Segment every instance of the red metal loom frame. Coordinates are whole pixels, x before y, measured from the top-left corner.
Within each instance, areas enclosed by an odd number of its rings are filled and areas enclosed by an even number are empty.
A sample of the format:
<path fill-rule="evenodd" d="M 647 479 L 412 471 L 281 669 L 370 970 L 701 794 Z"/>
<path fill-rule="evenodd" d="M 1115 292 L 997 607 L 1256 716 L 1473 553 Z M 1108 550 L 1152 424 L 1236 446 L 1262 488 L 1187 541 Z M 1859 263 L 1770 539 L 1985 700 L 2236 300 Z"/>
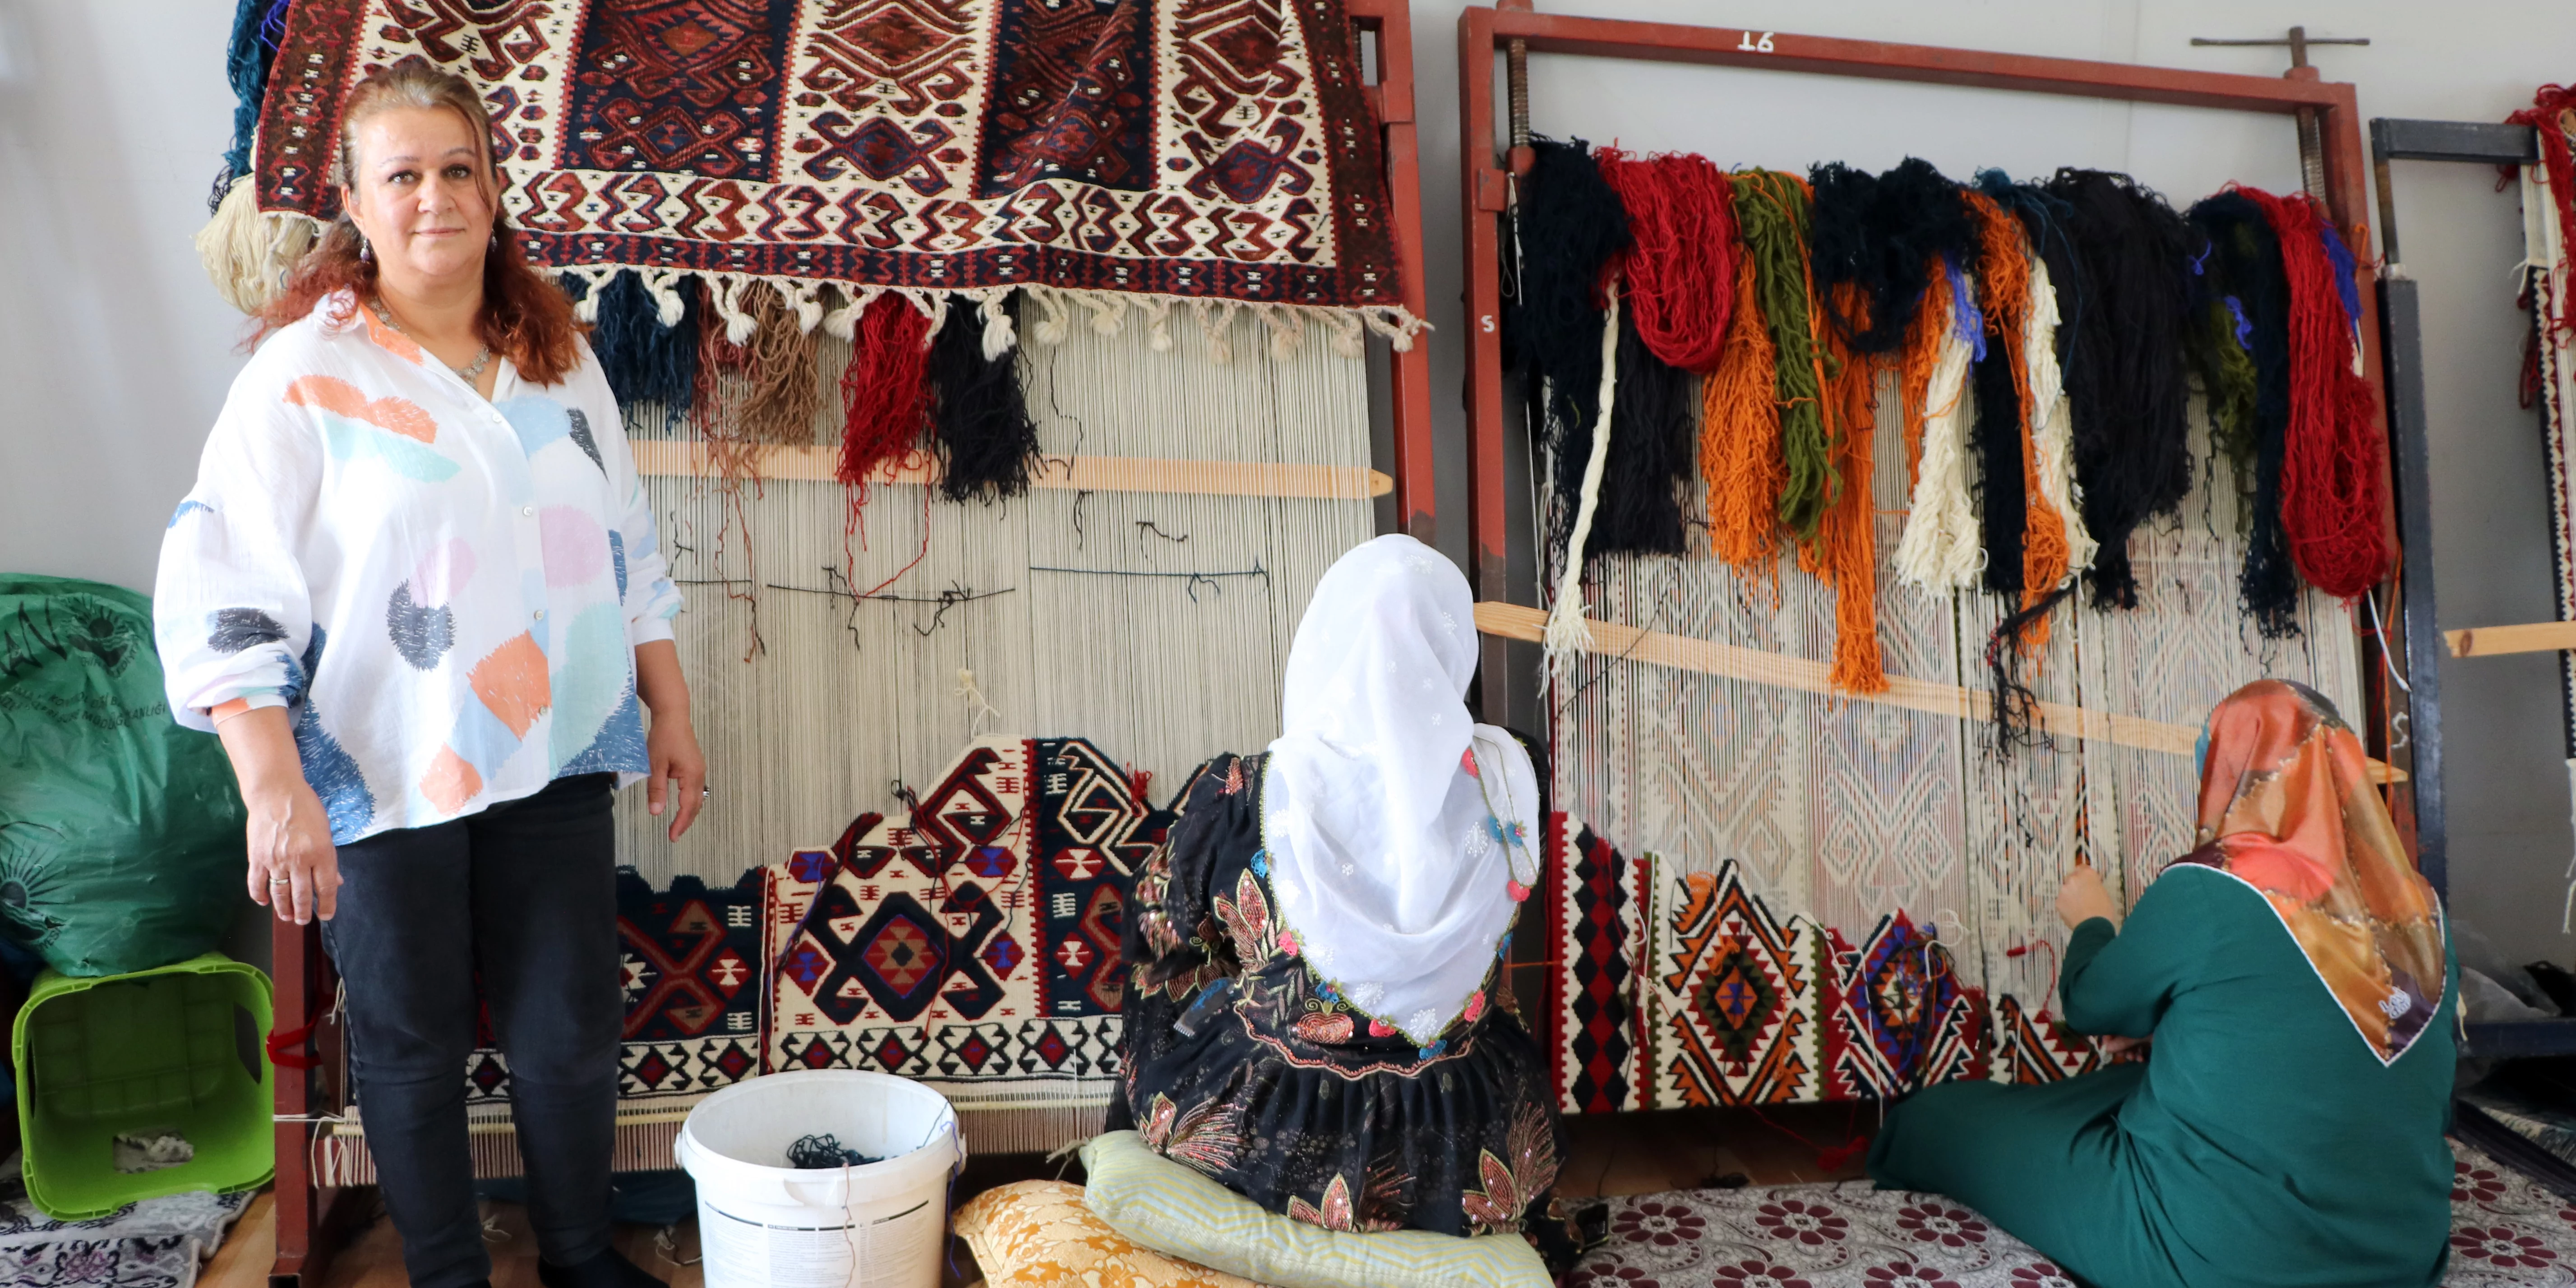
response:
<path fill-rule="evenodd" d="M 1501 347 L 1500 218 L 1507 203 L 1507 166 L 1525 170 L 1527 158 L 1497 155 L 1495 102 L 1497 51 L 1519 41 L 1528 52 L 1747 68 L 2291 115 L 2313 112 L 2322 128 L 2328 211 L 2350 245 L 2365 256 L 2359 268 L 2365 370 L 2384 412 L 2386 405 L 2374 264 L 2368 259 L 2368 167 L 2354 85 L 2323 81 L 2312 66 L 2276 78 L 1714 27 L 1552 15 L 1536 12 L 1527 0 L 1501 0 L 1500 7 L 1470 7 L 1460 14 L 1458 32 L 1465 273 L 1467 285 L 1470 577 L 1480 601 L 1508 602 L 1503 359 Z M 1507 640 L 1487 636 L 1480 664 L 1483 719 L 1510 727 L 1535 726 L 1531 713 L 1518 711 Z M 2363 644 L 2374 736 L 2385 729 L 2389 705 L 2375 640 Z M 2405 792 L 2391 792 L 2409 846 L 2413 831 Z M 2386 514 L 2391 550 L 2397 550 L 2394 504 Z M 2386 737 L 2375 737 L 2374 753 L 2387 759 Z"/>
<path fill-rule="evenodd" d="M 271 1288 L 296 1288 L 308 1278 L 320 1282 L 337 1247 L 362 1218 L 343 1191 L 318 1184 L 316 1142 L 331 1124 L 309 1121 L 320 1106 L 338 1104 L 346 1073 L 338 1057 L 343 1045 L 330 1014 L 338 978 L 321 946 L 318 927 L 271 921 L 277 1033 L 269 1045 L 278 1062 L 275 1097 L 276 1178 L 275 1259 L 270 1276 Z M 1374 39 L 1377 79 L 1366 91 L 1378 118 L 1393 210 L 1405 308 L 1418 318 L 1427 315 L 1411 34 L 1407 0 L 1343 0 L 1356 34 Z M 1390 353 L 1389 388 L 1394 461 L 1390 462 L 1398 529 L 1428 543 L 1435 542 L 1436 502 L 1427 335 L 1420 335 L 1409 351 Z"/>

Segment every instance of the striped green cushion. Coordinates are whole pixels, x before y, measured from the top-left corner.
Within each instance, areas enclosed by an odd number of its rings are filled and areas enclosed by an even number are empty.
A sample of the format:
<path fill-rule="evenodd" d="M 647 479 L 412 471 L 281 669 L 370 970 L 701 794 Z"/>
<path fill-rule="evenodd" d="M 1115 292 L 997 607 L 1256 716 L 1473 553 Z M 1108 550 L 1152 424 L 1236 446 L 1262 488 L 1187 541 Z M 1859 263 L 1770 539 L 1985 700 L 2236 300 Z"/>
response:
<path fill-rule="evenodd" d="M 1552 1288 L 1539 1254 L 1522 1237 L 1507 1235 L 1461 1238 L 1414 1230 L 1377 1233 L 1334 1232 L 1267 1211 L 1201 1173 L 1151 1151 L 1134 1131 L 1097 1136 L 1081 1150 L 1088 1175 L 1084 1194 L 1087 1207 L 1120 1234 L 1140 1246 L 1279 1288 L 1464 1288 L 1469 1284 L 1499 1288 Z"/>

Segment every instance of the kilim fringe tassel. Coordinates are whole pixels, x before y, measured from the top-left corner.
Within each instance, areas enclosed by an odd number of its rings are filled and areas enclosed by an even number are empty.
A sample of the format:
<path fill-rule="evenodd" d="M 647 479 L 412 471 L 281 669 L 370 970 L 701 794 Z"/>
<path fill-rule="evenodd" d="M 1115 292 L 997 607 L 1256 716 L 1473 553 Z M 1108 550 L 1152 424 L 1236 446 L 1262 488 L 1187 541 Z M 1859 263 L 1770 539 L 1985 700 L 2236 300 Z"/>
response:
<path fill-rule="evenodd" d="M 666 322 L 663 304 L 652 295 L 640 274 L 630 272 L 615 276 L 599 286 L 578 307 L 594 323 L 589 342 L 621 407 L 657 406 L 675 423 L 689 414 L 697 378 L 699 311 L 695 292 L 690 292 L 677 317 Z"/>
<path fill-rule="evenodd" d="M 302 214 L 264 213 L 258 208 L 255 178 L 246 175 L 233 180 L 208 223 L 194 235 L 193 244 L 214 286 L 226 301 L 244 313 L 255 315 L 278 295 L 287 273 L 316 242 L 319 225 Z"/>
<path fill-rule="evenodd" d="M 741 403 L 741 434 L 759 444 L 810 445 L 822 403 L 817 336 L 800 325 L 794 305 L 781 292 L 756 286 L 749 309 L 755 324 L 747 351 L 752 376 Z"/>
<path fill-rule="evenodd" d="M 1006 303 L 994 311 L 996 318 L 980 318 L 965 300 L 952 301 L 948 319 L 931 345 L 926 378 L 933 407 L 934 440 L 942 469 L 941 493 L 950 501 L 981 500 L 988 503 L 1025 494 L 1041 462 L 1037 428 L 1028 410 L 1013 356 L 1006 347 L 996 353 L 993 336 L 1014 326 Z"/>

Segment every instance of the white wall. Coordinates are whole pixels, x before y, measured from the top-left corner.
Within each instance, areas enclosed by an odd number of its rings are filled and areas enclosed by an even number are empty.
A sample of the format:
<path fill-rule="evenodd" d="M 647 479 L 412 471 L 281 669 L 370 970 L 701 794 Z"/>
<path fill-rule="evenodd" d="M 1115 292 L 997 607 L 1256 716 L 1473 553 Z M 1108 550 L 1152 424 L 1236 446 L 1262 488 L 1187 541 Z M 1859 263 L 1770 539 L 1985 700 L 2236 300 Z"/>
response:
<path fill-rule="evenodd" d="M 189 243 L 229 129 L 231 98 L 221 73 L 231 0 L 0 0 L 0 566 L 148 586 L 164 518 L 192 480 L 197 449 L 237 364 L 242 323 L 207 286 Z M 2022 175 L 2070 163 L 2126 170 L 2183 203 L 2234 179 L 2281 190 L 2297 185 L 2293 136 L 2280 118 L 1748 72 L 1534 58 L 1533 122 L 1545 132 L 1792 169 L 1831 158 L 1879 168 L 1916 153 L 1958 176 L 1991 164 Z M 1780 0 L 1543 0 L 1551 11 L 1729 25 L 2262 74 L 2281 68 L 2283 51 L 2191 48 L 2190 36 L 2267 36 L 2304 20 L 2320 35 L 2370 35 L 2373 47 L 2318 50 L 2327 77 L 2359 82 L 2363 114 L 2496 121 L 2576 64 L 2576 26 L 2544 0 L 2432 6 L 2365 0 L 2322 6 L 2278 0 L 1850 0 L 1828 5 Z M 2550 566 L 2536 426 L 2512 401 L 2523 327 L 2507 274 L 2520 255 L 2517 201 L 2476 168 L 2399 163 L 2399 219 L 2408 268 L 2423 282 L 2433 418 L 2437 558 L 2446 627 L 2550 617 Z M 2576 957 L 2557 920 L 2571 843 L 2554 660 L 2538 656 L 2456 663 L 2445 671 L 2456 915 L 2515 960 Z M 1444 548 L 1463 558 L 1466 540 L 1460 334 L 1454 0 L 1417 0 L 1415 17 Z"/>

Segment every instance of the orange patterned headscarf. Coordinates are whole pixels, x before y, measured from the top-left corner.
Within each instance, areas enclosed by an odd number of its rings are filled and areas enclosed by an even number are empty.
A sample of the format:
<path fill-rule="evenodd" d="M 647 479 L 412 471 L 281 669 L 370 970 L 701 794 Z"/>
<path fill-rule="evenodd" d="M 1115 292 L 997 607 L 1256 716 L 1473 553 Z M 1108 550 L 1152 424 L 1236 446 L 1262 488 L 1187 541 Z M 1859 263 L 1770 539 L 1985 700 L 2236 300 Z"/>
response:
<path fill-rule="evenodd" d="M 2217 867 L 2250 884 L 2265 896 L 2321 979 L 2382 1063 L 2392 1062 L 2409 1048 L 2436 1014 L 2447 988 L 2443 922 L 2435 894 L 2407 856 L 2381 798 L 2368 780 L 2362 745 L 2324 697 L 2293 683 L 2267 679 L 2245 686 L 2215 707 L 2204 730 L 2196 852 L 2182 860 Z"/>

